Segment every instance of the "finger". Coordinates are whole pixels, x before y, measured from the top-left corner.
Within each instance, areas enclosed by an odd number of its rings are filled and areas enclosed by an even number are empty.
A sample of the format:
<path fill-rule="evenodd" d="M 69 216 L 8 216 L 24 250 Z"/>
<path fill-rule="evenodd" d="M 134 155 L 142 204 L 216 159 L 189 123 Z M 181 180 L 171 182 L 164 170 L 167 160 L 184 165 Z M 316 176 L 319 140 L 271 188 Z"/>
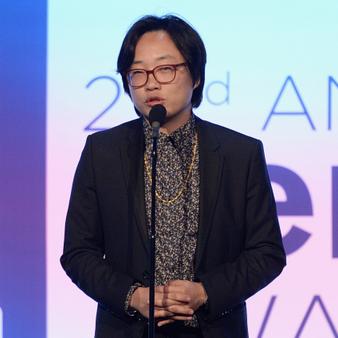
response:
<path fill-rule="evenodd" d="M 166 319 L 168 320 L 159 321 L 157 324 L 158 327 L 165 326 L 163 325 L 169 324 L 174 322 L 174 320 L 172 319 Z"/>
<path fill-rule="evenodd" d="M 155 292 L 155 305 L 161 306 L 160 302 L 159 304 L 158 302 L 164 300 L 162 299 L 167 298 L 167 294 L 165 293 L 164 292 L 164 286 L 160 286 L 162 287 L 156 287 Z M 148 298 L 147 304 L 149 304 L 149 300 Z"/>
<path fill-rule="evenodd" d="M 176 320 L 180 320 L 183 321 L 188 320 L 192 320 L 193 318 L 193 316 L 174 316 L 170 319 Z"/>
<path fill-rule="evenodd" d="M 186 301 L 182 301 L 178 299 L 173 299 L 168 297 L 168 295 L 161 294 L 163 295 L 157 295 L 157 297 L 155 299 L 155 306 L 162 307 L 167 307 L 173 305 L 183 305 L 187 303 Z M 182 297 L 185 299 L 186 299 L 186 297 Z"/>
<path fill-rule="evenodd" d="M 166 307 L 165 310 L 175 314 L 176 315 L 178 314 L 183 315 L 190 316 L 194 314 L 194 313 L 193 309 L 185 305 L 184 306 L 180 305 L 171 305 L 173 306 Z"/>
<path fill-rule="evenodd" d="M 179 316 L 181 315 L 177 316 L 176 315 L 169 318 L 171 319 L 169 320 L 180 321 L 192 320 L 193 317 L 191 316 Z"/>
<path fill-rule="evenodd" d="M 192 300 L 191 299 L 190 295 L 189 295 L 185 293 L 180 290 L 181 291 L 171 291 L 165 294 L 164 298 L 169 300 L 179 302 L 188 303 Z"/>
<path fill-rule="evenodd" d="M 165 289 L 165 286 L 163 285 L 158 285 L 160 286 L 156 286 L 155 289 L 155 293 L 163 293 Z"/>
<path fill-rule="evenodd" d="M 167 324 L 172 323 L 175 321 L 180 321 L 191 320 L 194 318 L 191 316 L 173 316 L 173 317 L 159 321 L 157 324 L 159 327 Z"/>
<path fill-rule="evenodd" d="M 159 299 L 155 300 L 155 306 L 160 307 L 166 307 L 174 305 L 185 305 L 186 303 L 187 302 L 183 302 L 176 300 L 174 300 L 166 298 L 167 299 Z"/>
<path fill-rule="evenodd" d="M 155 309 L 154 312 L 154 317 L 156 318 L 169 317 L 173 317 L 175 314 L 170 311 L 166 309 Z"/>

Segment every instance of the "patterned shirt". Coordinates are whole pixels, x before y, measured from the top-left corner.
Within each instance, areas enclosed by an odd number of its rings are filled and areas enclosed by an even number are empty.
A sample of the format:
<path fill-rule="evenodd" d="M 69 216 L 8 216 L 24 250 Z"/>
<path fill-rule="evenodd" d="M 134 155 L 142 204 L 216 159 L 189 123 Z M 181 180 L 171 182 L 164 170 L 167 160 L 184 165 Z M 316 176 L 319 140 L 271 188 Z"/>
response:
<path fill-rule="evenodd" d="M 199 213 L 199 186 L 200 182 L 199 171 L 199 160 L 197 135 L 195 125 L 195 118 L 193 114 L 188 122 L 170 134 L 160 133 L 158 141 L 158 149 L 156 189 L 156 240 L 155 285 L 163 285 L 172 280 L 194 280 L 194 260 L 197 240 Z M 145 137 L 144 173 L 145 191 L 145 201 L 147 224 L 150 229 L 151 217 L 151 168 L 152 134 L 150 125 L 144 120 L 143 126 Z M 185 324 L 191 326 L 197 326 L 196 317 L 191 321 L 186 321 Z"/>

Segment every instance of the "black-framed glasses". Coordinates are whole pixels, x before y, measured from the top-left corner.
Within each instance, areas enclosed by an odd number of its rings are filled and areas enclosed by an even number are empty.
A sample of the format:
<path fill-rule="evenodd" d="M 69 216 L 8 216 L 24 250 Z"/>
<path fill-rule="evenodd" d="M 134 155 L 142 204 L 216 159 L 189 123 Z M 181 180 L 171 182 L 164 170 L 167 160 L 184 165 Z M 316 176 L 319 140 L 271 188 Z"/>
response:
<path fill-rule="evenodd" d="M 160 65 L 156 67 L 151 70 L 139 69 L 131 69 L 126 73 L 126 77 L 129 85 L 134 88 L 139 88 L 143 86 L 147 83 L 150 74 L 152 74 L 157 82 L 161 84 L 166 84 L 170 83 L 175 80 L 177 67 L 186 66 L 186 63 Z"/>

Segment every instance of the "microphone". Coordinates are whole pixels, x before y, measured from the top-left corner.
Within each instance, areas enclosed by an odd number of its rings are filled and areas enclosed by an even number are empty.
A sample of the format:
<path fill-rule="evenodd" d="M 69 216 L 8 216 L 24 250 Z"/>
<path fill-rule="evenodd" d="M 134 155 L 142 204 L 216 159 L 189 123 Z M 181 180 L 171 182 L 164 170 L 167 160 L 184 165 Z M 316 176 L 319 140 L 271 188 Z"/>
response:
<path fill-rule="evenodd" d="M 167 113 L 166 109 L 163 105 L 159 104 L 157 104 L 152 107 L 149 113 L 149 121 L 152 127 L 152 137 L 154 138 L 158 138 L 159 134 L 159 130 L 165 121 L 165 118 Z"/>

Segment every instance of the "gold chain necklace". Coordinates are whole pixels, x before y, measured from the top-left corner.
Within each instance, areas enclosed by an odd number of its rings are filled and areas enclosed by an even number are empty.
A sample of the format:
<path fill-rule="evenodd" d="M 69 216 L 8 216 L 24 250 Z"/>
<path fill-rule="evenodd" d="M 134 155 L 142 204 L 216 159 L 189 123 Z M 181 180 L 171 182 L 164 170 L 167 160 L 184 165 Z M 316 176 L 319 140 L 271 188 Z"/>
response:
<path fill-rule="evenodd" d="M 193 151 L 191 163 L 190 163 L 187 174 L 181 188 L 174 198 L 170 199 L 166 199 L 161 196 L 157 191 L 155 192 L 156 196 L 160 202 L 161 201 L 164 204 L 169 205 L 173 204 L 179 199 L 186 189 L 187 187 L 188 180 L 189 180 L 192 173 L 192 170 L 196 159 L 197 149 L 197 133 L 195 133 L 193 141 Z M 151 172 L 150 167 L 147 160 L 146 153 L 144 155 L 144 164 L 148 178 L 151 185 L 152 181 Z"/>

